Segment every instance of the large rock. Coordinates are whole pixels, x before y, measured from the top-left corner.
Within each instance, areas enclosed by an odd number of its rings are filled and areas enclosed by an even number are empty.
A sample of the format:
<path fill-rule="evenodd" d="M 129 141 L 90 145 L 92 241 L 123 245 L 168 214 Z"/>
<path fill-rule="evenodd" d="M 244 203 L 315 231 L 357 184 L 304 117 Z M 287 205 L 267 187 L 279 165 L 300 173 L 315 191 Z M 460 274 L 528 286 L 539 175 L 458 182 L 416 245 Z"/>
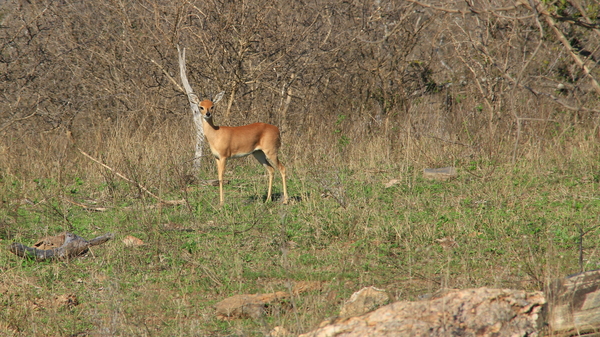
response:
<path fill-rule="evenodd" d="M 448 292 L 440 298 L 414 302 L 401 301 L 390 304 L 362 316 L 343 318 L 330 322 L 324 322 L 318 329 L 300 336 L 306 337 L 361 336 L 486 336 L 536 336 L 542 323 L 539 318 L 545 299 L 542 292 L 528 292 L 517 290 L 480 288 L 478 289 L 456 290 Z"/>
<path fill-rule="evenodd" d="M 349 317 L 361 315 L 373 310 L 390 302 L 390 298 L 386 291 L 372 286 L 363 288 L 359 291 L 354 293 L 347 302 L 345 302 L 340 311 L 340 317 Z"/>

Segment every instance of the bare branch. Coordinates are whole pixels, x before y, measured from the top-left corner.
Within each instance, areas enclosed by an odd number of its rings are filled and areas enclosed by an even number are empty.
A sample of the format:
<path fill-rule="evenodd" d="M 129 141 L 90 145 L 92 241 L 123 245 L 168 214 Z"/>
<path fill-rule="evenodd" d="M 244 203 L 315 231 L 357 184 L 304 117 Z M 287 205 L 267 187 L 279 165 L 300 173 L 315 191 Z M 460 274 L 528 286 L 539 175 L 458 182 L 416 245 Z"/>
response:
<path fill-rule="evenodd" d="M 533 10 L 537 10 L 538 14 L 542 16 L 547 24 L 552 28 L 552 30 L 557 38 L 563 45 L 571 57 L 575 62 L 583 71 L 585 75 L 589 78 L 596 93 L 600 95 L 600 85 L 597 81 L 592 75 L 588 67 L 574 51 L 571 45 L 568 40 L 564 35 L 558 28 L 554 20 L 548 11 L 544 9 L 543 5 L 537 0 L 530 0 L 535 5 L 535 9 L 531 8 Z"/>
<path fill-rule="evenodd" d="M 511 11 L 516 9 L 523 4 L 519 2 L 514 6 L 505 7 L 489 9 L 485 8 L 475 8 L 470 5 L 469 10 L 463 10 L 440 7 L 425 3 L 415 0 L 407 0 L 407 1 L 418 5 L 423 7 L 428 8 L 435 10 L 449 13 L 466 14 L 470 14 L 491 13 L 505 11 Z"/>
<path fill-rule="evenodd" d="M 581 25 L 587 28 L 593 29 L 594 33 L 599 36 L 600 36 L 600 25 L 598 24 L 594 24 L 592 20 L 588 17 L 586 12 L 579 1 L 580 0 L 569 0 L 570 3 L 577 9 L 584 19 L 586 23 L 582 23 L 578 20 L 573 20 L 572 22 L 577 25 Z"/>
<path fill-rule="evenodd" d="M 171 76 L 170 75 L 161 65 L 154 60 L 152 59 L 149 60 L 152 62 L 161 69 L 164 74 L 182 93 L 186 93 L 186 92 L 183 87 L 181 87 L 177 81 Z"/>
<path fill-rule="evenodd" d="M 19 118 L 14 119 L 9 121 L 1 128 L 0 127 L 0 132 L 1 132 L 16 122 L 22 121 L 30 118 L 36 115 L 37 114 L 37 110 L 25 117 Z"/>
<path fill-rule="evenodd" d="M 97 163 L 116 174 L 119 177 L 133 184 L 137 187 L 151 196 L 157 199 L 160 203 L 170 205 L 184 204 L 187 201 L 183 200 L 165 200 L 151 192 L 146 188 L 142 185 L 130 179 L 124 175 L 115 170 L 109 166 L 101 162 L 79 148 L 77 148 L 82 154 L 91 160 Z"/>

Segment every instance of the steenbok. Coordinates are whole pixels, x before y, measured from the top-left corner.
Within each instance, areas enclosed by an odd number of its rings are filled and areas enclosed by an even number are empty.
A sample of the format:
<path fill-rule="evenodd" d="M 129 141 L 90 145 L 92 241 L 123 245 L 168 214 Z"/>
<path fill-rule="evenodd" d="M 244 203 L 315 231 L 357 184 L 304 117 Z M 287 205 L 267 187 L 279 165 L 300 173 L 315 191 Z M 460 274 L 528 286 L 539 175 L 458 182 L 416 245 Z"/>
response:
<path fill-rule="evenodd" d="M 220 92 L 213 100 L 206 99 L 199 103 L 199 108 L 202 115 L 202 121 L 204 134 L 209 143 L 212 154 L 215 156 L 217 165 L 220 196 L 220 203 L 222 206 L 224 202 L 223 187 L 223 177 L 227 159 L 243 157 L 252 154 L 267 170 L 269 178 L 267 201 L 271 200 L 273 178 L 274 174 L 274 167 L 276 165 L 281 174 L 283 182 L 283 203 L 287 205 L 288 197 L 286 183 L 286 170 L 284 166 L 278 159 L 278 151 L 281 145 L 280 131 L 276 126 L 263 123 L 255 123 L 238 127 L 216 126 L 213 121 L 213 107 L 222 99 L 224 92 Z"/>

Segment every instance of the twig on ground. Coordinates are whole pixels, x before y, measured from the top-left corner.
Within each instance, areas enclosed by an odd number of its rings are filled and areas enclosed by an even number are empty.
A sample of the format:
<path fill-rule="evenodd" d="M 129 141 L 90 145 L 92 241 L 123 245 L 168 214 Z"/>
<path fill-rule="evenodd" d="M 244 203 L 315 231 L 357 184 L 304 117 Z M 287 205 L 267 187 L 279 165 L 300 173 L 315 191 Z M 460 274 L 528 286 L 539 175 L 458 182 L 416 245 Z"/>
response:
<path fill-rule="evenodd" d="M 133 184 L 137 187 L 150 195 L 158 200 L 161 204 L 172 205 L 176 205 L 183 204 L 186 202 L 184 199 L 178 200 L 165 200 L 151 192 L 146 188 L 142 185 L 132 180 L 105 164 L 96 159 L 79 148 L 77 148 L 82 154 L 90 159 L 95 162 L 108 169 L 124 180 Z"/>

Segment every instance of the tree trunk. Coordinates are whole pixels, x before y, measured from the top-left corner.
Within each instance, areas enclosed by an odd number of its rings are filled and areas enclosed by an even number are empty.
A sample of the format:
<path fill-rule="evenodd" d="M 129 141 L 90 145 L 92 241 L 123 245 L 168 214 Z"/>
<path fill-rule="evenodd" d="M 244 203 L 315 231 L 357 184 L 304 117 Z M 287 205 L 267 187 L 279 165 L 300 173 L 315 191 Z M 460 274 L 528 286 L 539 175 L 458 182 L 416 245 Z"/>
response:
<path fill-rule="evenodd" d="M 187 79 L 185 59 L 185 47 L 182 51 L 178 45 L 177 47 L 181 80 L 189 101 L 192 112 L 194 123 L 196 130 L 196 143 L 194 161 L 194 168 L 200 169 L 201 159 L 203 155 L 204 135 L 202 124 L 202 115 L 200 114 L 199 107 L 200 99 L 193 91 Z"/>

